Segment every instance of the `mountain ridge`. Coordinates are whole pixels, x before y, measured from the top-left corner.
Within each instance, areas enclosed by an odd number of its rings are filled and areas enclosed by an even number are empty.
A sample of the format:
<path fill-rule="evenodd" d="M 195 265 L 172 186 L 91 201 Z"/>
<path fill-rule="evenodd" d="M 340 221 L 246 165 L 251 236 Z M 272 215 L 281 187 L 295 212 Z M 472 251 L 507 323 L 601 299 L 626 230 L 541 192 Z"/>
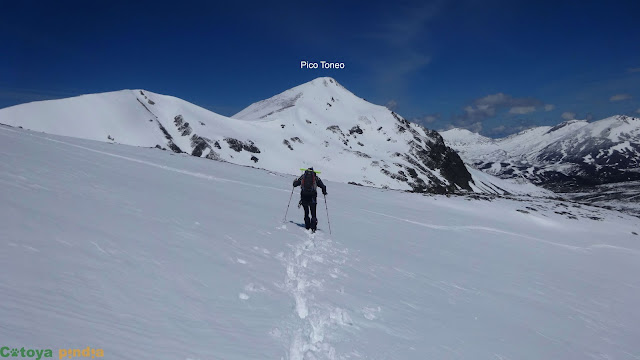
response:
<path fill-rule="evenodd" d="M 531 128 L 509 136 L 484 142 L 477 136 L 455 130 L 441 132 L 448 145 L 456 149 L 467 162 L 488 173 L 504 178 L 512 178 L 523 177 L 538 185 L 561 191 L 568 191 L 579 186 L 590 186 L 620 182 L 640 180 L 640 174 L 633 171 L 640 166 L 640 119 L 623 115 L 617 115 L 593 122 L 583 120 L 570 120 L 554 126 L 543 126 Z"/>
<path fill-rule="evenodd" d="M 283 173 L 290 173 L 301 166 L 314 165 L 323 169 L 326 176 L 335 181 L 418 192 L 448 193 L 466 191 L 509 193 L 530 192 L 517 184 L 493 178 L 500 185 L 490 186 L 475 183 L 471 174 L 455 151 L 446 146 L 439 133 L 408 121 L 386 107 L 369 103 L 350 92 L 333 78 L 316 79 L 249 106 L 232 117 L 220 115 L 178 98 L 139 89 L 87 95 L 72 98 L 24 104 L 0 110 L 0 123 L 54 134 L 170 150 L 247 166 L 255 166 Z M 549 194 L 539 189 L 536 194 Z"/>

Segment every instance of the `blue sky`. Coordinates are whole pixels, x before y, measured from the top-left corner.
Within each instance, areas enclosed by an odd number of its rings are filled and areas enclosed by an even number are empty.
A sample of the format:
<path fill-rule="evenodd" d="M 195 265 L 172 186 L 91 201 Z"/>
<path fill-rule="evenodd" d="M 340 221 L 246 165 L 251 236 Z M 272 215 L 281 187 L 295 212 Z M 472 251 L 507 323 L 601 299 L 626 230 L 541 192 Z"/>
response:
<path fill-rule="evenodd" d="M 172 3 L 136 1 L 29 1 L 3 2 L 0 18 L 0 108 L 31 101 L 132 88 L 140 88 L 176 96 L 222 114 L 230 116 L 250 104 L 320 76 L 332 76 L 357 95 L 377 104 L 387 105 L 406 118 L 433 128 L 465 127 L 493 137 L 504 136 L 530 126 L 554 124 L 572 118 L 597 120 L 615 114 L 640 115 L 640 1 L 472 1 L 392 1 L 240 2 L 228 3 L 183 1 Z M 345 62 L 345 70 L 304 70 L 299 67 L 300 60 Z"/>

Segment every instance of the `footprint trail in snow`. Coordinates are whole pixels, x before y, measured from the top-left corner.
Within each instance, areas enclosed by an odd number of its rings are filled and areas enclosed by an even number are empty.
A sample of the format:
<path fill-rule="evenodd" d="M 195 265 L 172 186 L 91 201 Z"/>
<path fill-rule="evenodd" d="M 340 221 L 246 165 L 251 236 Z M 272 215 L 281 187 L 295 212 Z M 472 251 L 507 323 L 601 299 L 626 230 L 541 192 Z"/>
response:
<path fill-rule="evenodd" d="M 304 230 L 300 236 L 301 242 L 290 246 L 292 251 L 282 259 L 286 269 L 284 288 L 293 297 L 294 303 L 291 324 L 286 325 L 289 329 L 288 360 L 314 360 L 329 359 L 333 360 L 344 358 L 336 352 L 333 344 L 341 340 L 341 328 L 356 328 L 347 311 L 327 300 L 323 293 L 334 287 L 330 284 L 339 282 L 340 267 L 347 262 L 348 251 L 344 249 L 338 249 L 330 238 L 325 237 L 323 232 L 310 233 Z"/>

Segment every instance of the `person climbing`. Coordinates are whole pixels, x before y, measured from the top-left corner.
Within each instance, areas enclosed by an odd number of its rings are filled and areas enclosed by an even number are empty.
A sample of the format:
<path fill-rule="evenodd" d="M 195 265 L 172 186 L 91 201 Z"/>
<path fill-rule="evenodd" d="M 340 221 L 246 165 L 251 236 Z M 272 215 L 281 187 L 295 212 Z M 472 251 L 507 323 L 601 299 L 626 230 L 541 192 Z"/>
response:
<path fill-rule="evenodd" d="M 305 229 L 311 229 L 315 232 L 318 220 L 316 215 L 317 199 L 317 189 L 319 186 L 322 190 L 323 195 L 327 195 L 326 187 L 313 169 L 313 167 L 310 167 L 297 179 L 293 183 L 293 187 L 301 186 L 301 198 L 299 204 L 304 210 Z M 309 218 L 309 211 L 311 214 L 311 218 Z"/>

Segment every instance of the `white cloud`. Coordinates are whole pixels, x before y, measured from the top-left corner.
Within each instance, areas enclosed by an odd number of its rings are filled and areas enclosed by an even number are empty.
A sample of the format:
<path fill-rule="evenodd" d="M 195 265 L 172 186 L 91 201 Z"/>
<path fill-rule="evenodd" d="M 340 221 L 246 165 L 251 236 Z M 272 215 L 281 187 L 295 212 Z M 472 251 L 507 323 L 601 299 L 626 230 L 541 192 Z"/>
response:
<path fill-rule="evenodd" d="M 543 105 L 543 102 L 534 98 L 516 98 L 504 93 L 495 93 L 476 99 L 471 104 L 464 107 L 462 114 L 454 115 L 452 118 L 455 125 L 465 128 L 476 123 L 495 116 L 501 111 L 508 108 L 510 114 L 526 114 L 535 111 L 536 107 Z"/>
<path fill-rule="evenodd" d="M 394 110 L 397 106 L 398 104 L 396 100 L 393 99 L 389 101 L 388 102 L 386 105 L 387 108 L 391 110 Z"/>
<path fill-rule="evenodd" d="M 544 110 L 547 111 L 551 111 L 555 109 L 555 105 L 551 104 L 548 104 L 544 105 Z"/>
<path fill-rule="evenodd" d="M 508 125 L 510 126 L 501 125 L 494 128 L 489 131 L 486 135 L 493 137 L 502 137 L 510 134 L 517 133 L 532 127 L 531 125 L 521 124 L 516 126 Z"/>
<path fill-rule="evenodd" d="M 543 106 L 545 103 L 538 99 L 530 97 L 515 98 L 508 94 L 501 93 L 490 94 L 475 100 L 463 108 L 461 113 L 452 115 L 451 120 L 454 126 L 476 132 L 480 132 L 483 128 L 482 122 L 487 119 L 495 117 L 500 113 L 507 112 L 510 114 L 516 114 L 521 115 L 530 113 Z"/>
<path fill-rule="evenodd" d="M 476 100 L 476 104 L 481 105 L 499 105 L 507 103 L 511 101 L 512 97 L 503 93 L 495 93 L 497 94 L 492 94 Z"/>
<path fill-rule="evenodd" d="M 482 119 L 495 116 L 496 114 L 496 108 L 485 105 L 480 105 L 476 107 L 471 106 L 467 106 L 463 109 L 465 112 L 465 117 L 470 120 L 477 119 Z"/>
<path fill-rule="evenodd" d="M 467 129 L 471 131 L 476 133 L 480 133 L 482 131 L 483 127 L 482 123 L 480 122 L 476 122 L 467 127 Z"/>
<path fill-rule="evenodd" d="M 640 114 L 640 109 L 639 107 L 636 111 L 636 113 Z"/>
<path fill-rule="evenodd" d="M 613 102 L 619 101 L 628 100 L 632 98 L 631 95 L 627 94 L 616 94 L 610 98 L 610 101 Z"/>
<path fill-rule="evenodd" d="M 535 106 L 516 106 L 518 107 L 513 107 L 509 110 L 509 114 L 517 114 L 521 115 L 530 113 L 535 111 Z"/>
<path fill-rule="evenodd" d="M 419 117 L 414 118 L 409 121 L 420 124 L 430 124 L 437 121 L 441 119 L 441 114 L 439 113 L 435 113 L 433 114 L 429 114 Z"/>
<path fill-rule="evenodd" d="M 576 114 L 572 112 L 565 112 L 563 113 L 562 113 L 561 117 L 566 120 L 571 120 L 575 119 L 575 116 Z"/>
<path fill-rule="evenodd" d="M 444 124 L 446 125 L 441 129 L 437 131 L 440 132 L 441 132 L 449 130 L 456 128 L 453 124 L 449 123 L 448 124 Z"/>
<path fill-rule="evenodd" d="M 434 122 L 440 118 L 440 116 L 438 115 L 427 115 L 422 118 L 423 122 L 427 123 L 431 123 Z"/>

